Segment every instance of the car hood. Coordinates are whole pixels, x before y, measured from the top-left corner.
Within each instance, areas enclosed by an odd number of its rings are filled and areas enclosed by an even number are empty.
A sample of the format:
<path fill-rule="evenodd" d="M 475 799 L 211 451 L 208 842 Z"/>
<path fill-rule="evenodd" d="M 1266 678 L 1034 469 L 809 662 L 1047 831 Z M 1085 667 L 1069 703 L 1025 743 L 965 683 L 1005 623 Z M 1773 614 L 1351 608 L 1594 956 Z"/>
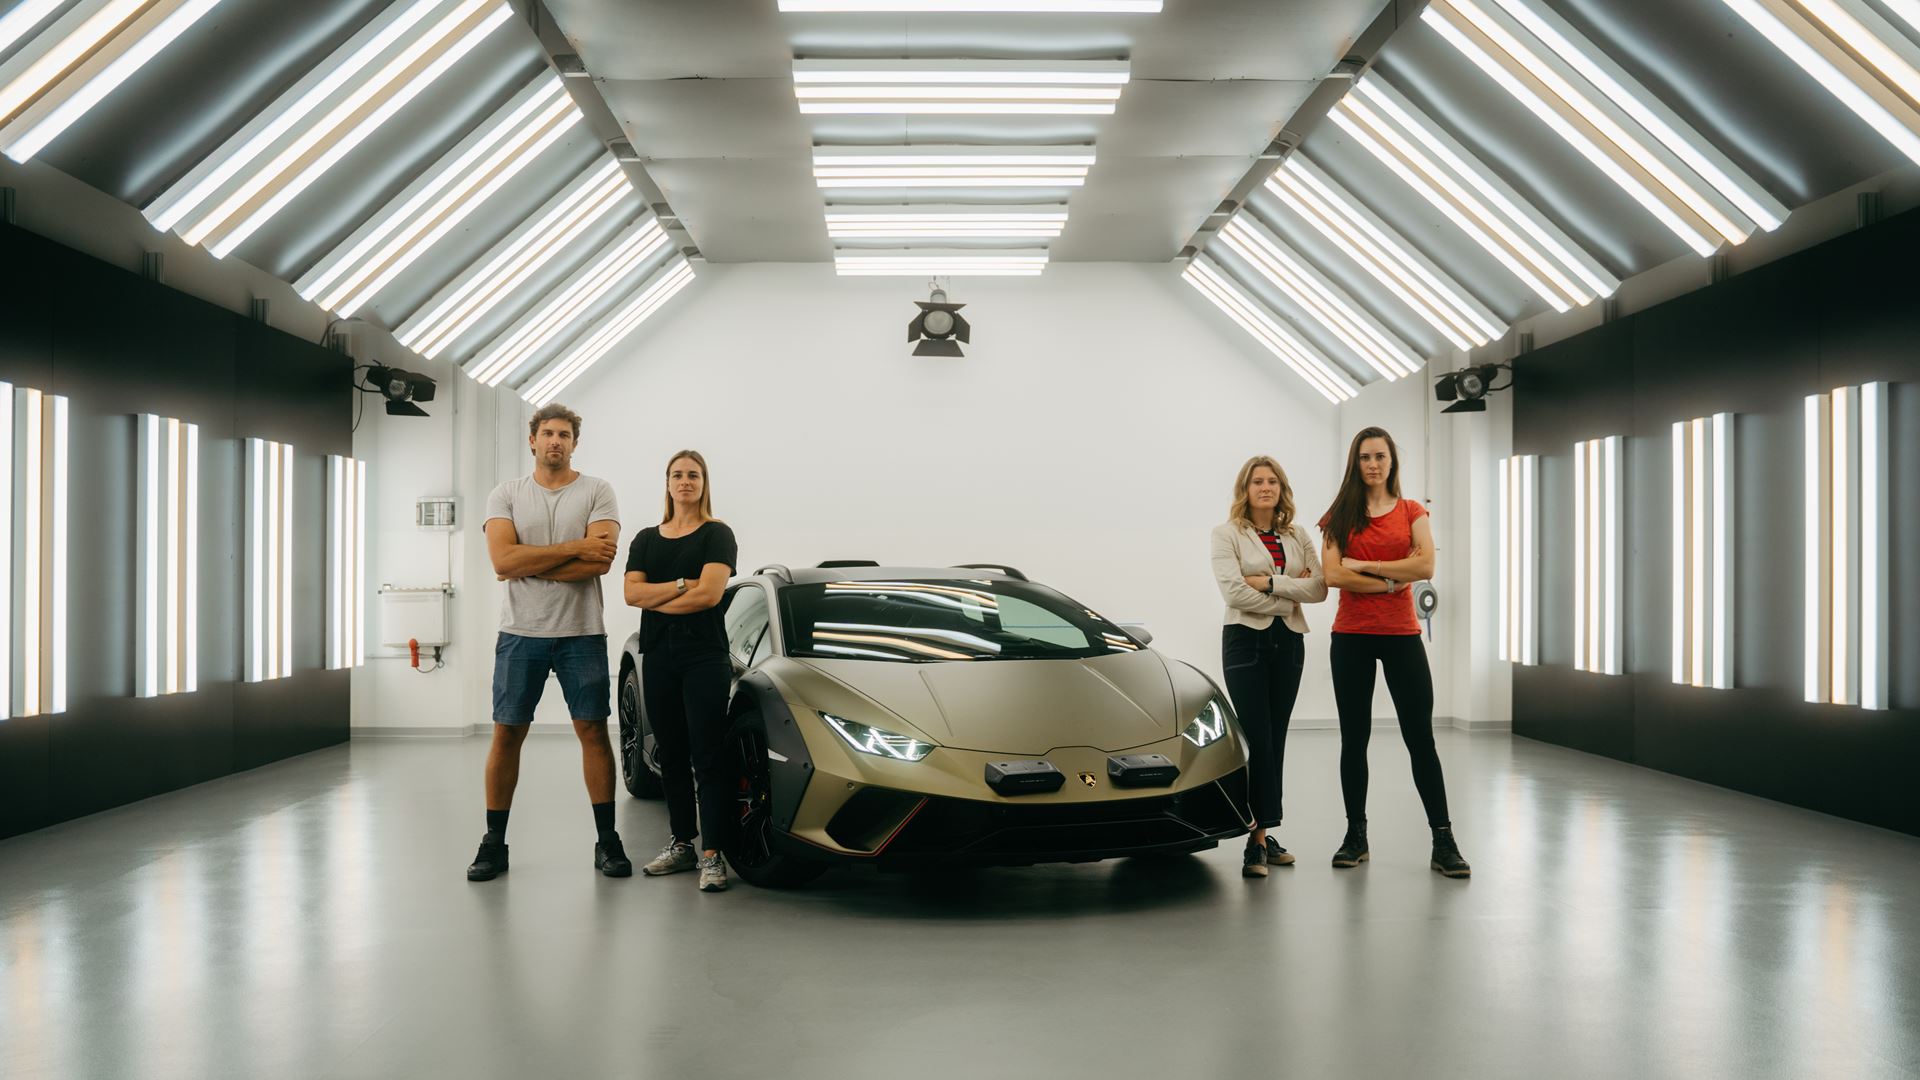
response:
<path fill-rule="evenodd" d="M 902 718 L 940 745 L 982 752 L 1037 757 L 1059 747 L 1086 746 L 1113 753 L 1171 737 L 1180 731 L 1173 687 L 1165 662 L 1150 649 L 1081 660 L 1017 660 L 923 664 L 795 657 L 792 661 L 824 676 Z"/>

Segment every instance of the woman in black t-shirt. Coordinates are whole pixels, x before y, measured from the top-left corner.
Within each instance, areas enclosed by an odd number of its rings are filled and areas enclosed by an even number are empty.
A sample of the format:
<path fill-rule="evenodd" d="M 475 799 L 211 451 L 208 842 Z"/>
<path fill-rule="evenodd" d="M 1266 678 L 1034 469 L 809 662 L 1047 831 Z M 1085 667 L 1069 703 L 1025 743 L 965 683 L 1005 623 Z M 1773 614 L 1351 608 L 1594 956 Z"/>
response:
<path fill-rule="evenodd" d="M 626 604 L 642 609 L 639 646 L 645 657 L 642 682 L 645 710 L 653 731 L 672 834 L 663 852 L 642 868 L 651 877 L 698 868 L 700 891 L 713 893 L 727 888 L 726 870 L 720 854 L 736 817 L 737 778 L 730 768 L 726 711 L 731 675 L 723 616 L 719 606 L 737 562 L 737 544 L 731 528 L 712 517 L 706 461 L 696 450 L 683 450 L 669 459 L 662 524 L 642 530 L 630 543 L 624 585 Z M 704 830 L 705 845 L 697 857 L 692 841 Z"/>

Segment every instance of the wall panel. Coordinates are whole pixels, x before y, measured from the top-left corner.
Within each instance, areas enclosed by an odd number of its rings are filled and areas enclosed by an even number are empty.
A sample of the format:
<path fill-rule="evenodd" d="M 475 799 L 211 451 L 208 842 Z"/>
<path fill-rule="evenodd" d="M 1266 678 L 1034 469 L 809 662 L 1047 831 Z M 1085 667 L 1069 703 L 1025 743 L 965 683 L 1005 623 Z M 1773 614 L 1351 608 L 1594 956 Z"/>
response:
<path fill-rule="evenodd" d="M 350 451 L 350 400 L 343 357 L 14 228 L 0 227 L 0 378 L 67 395 L 71 398 L 70 703 L 66 714 L 0 722 L 0 838 L 344 740 L 347 736 L 348 673 L 320 670 L 323 455 Z M 198 692 L 134 699 L 135 415 L 144 411 L 200 424 Z M 241 685 L 241 548 L 244 524 L 241 439 L 250 434 L 291 442 L 297 450 L 296 558 L 302 565 L 295 587 L 295 674 L 269 684 Z"/>
<path fill-rule="evenodd" d="M 1514 452 L 1542 454 L 1542 666 L 1514 671 L 1514 731 L 1521 734 L 1875 824 L 1920 834 L 1920 788 L 1911 777 L 1920 756 L 1920 558 L 1920 545 L 1899 542 L 1920 527 L 1920 305 L 1912 302 L 1910 255 L 1920 243 L 1920 213 L 1908 213 L 1534 352 L 1521 363 L 1515 393 Z M 1890 380 L 1891 476 L 1891 709 L 1880 712 L 1802 702 L 1803 397 L 1874 379 Z M 1736 412 L 1734 690 L 1674 686 L 1670 681 L 1671 423 L 1718 411 Z M 1573 671 L 1564 612 L 1571 605 L 1571 442 L 1616 432 L 1626 435 L 1626 675 L 1611 677 Z"/>

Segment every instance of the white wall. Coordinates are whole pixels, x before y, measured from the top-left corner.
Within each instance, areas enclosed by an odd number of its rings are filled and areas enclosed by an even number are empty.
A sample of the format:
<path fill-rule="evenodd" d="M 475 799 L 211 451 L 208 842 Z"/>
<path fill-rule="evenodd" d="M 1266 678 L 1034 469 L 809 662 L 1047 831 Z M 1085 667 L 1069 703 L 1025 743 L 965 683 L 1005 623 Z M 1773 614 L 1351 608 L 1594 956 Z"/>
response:
<path fill-rule="evenodd" d="M 1324 511 L 1337 477 L 1335 411 L 1185 285 L 1172 265 L 1059 264 L 1040 279 L 974 279 L 953 289 L 975 329 L 965 360 L 911 358 L 904 331 L 925 288 L 918 280 L 837 278 L 826 264 L 705 266 L 695 287 L 561 397 L 585 417 L 577 467 L 615 483 L 626 537 L 658 520 L 666 456 L 689 445 L 708 455 L 717 512 L 738 532 L 744 571 L 772 561 L 804 566 L 832 557 L 904 563 L 1008 562 L 1117 619 L 1146 621 L 1161 648 L 1218 676 L 1220 601 L 1207 564 L 1207 531 L 1225 516 L 1235 471 L 1249 454 L 1272 453 L 1288 467 L 1306 518 Z M 436 403 L 432 420 L 369 417 L 357 443 L 373 461 L 373 580 L 412 584 L 436 582 L 448 573 L 443 539 L 412 530 L 412 499 L 457 484 L 467 522 L 452 555 L 459 633 L 439 675 L 413 675 L 401 661 L 378 660 L 356 685 L 355 729 L 416 730 L 484 725 L 497 594 L 477 535 L 479 500 L 495 481 L 525 469 L 523 407 L 461 379 L 459 409 Z M 1324 675 L 1329 605 L 1310 612 L 1309 675 L 1295 716 L 1329 726 L 1335 713 Z M 612 575 L 605 582 L 612 649 L 636 623 Z M 557 693 L 549 693 L 540 720 L 563 719 Z M 449 475 L 456 431 L 461 467 Z"/>

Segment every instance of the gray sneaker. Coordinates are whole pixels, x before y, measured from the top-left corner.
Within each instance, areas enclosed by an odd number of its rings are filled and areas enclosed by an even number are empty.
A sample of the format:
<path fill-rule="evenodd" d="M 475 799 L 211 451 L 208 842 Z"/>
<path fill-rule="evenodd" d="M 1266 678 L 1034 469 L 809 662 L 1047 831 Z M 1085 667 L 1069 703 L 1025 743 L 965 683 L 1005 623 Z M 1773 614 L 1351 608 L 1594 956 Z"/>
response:
<path fill-rule="evenodd" d="M 719 854 L 703 856 L 698 859 L 699 878 L 698 887 L 701 892 L 715 892 L 724 891 L 728 885 L 727 873 L 723 859 Z"/>
<path fill-rule="evenodd" d="M 657 856 L 642 867 L 643 874 L 650 876 L 659 876 L 691 870 L 696 867 L 697 859 L 696 853 L 689 843 L 675 839 L 670 841 Z"/>

